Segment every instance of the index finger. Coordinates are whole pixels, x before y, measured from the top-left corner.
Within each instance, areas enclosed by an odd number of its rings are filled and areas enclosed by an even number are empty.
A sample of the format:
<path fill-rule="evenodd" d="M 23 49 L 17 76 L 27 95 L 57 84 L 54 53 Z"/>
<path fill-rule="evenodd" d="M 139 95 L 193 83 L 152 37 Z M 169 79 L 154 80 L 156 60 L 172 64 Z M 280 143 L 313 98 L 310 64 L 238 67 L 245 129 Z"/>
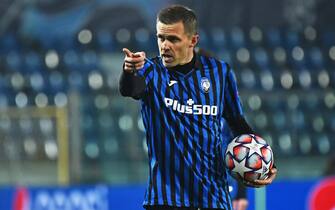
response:
<path fill-rule="evenodd" d="M 127 48 L 123 48 L 122 50 L 126 55 L 128 57 L 133 57 L 133 53 L 128 49 Z"/>

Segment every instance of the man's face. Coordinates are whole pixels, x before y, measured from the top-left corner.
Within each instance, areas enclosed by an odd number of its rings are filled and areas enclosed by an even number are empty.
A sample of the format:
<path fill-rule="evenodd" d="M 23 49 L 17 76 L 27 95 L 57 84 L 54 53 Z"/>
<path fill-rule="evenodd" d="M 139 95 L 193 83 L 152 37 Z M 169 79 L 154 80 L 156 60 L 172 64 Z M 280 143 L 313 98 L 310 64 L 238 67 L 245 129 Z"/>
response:
<path fill-rule="evenodd" d="M 190 35 L 186 34 L 184 29 L 184 25 L 182 21 L 172 24 L 165 24 L 158 21 L 156 25 L 157 33 L 157 39 L 160 55 L 162 59 L 164 66 L 169 67 L 173 67 L 179 65 L 185 64 L 191 61 L 193 54 L 193 50 L 198 40 L 198 35 Z"/>

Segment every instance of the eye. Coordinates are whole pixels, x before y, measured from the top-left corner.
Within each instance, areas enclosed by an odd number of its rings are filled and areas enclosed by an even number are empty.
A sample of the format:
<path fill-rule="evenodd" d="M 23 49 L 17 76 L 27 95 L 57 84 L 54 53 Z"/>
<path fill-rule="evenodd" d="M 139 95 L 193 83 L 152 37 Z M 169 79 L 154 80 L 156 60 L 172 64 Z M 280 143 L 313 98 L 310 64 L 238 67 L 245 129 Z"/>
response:
<path fill-rule="evenodd" d="M 169 41 L 173 42 L 174 43 L 178 41 L 179 40 L 175 37 L 171 37 L 170 39 L 169 37 Z"/>
<path fill-rule="evenodd" d="M 175 43 L 179 42 L 180 41 L 182 40 L 178 37 L 176 36 L 168 36 L 167 38 L 170 42 Z"/>
<path fill-rule="evenodd" d="M 163 36 L 159 35 L 156 37 L 161 41 L 163 42 L 165 39 Z"/>

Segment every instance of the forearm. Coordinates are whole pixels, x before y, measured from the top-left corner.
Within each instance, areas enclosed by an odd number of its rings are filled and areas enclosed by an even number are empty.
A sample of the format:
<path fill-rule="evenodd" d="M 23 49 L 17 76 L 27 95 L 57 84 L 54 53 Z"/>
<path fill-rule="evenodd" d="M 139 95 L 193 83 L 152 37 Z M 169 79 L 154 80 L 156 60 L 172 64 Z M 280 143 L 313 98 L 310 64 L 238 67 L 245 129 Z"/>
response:
<path fill-rule="evenodd" d="M 130 73 L 123 71 L 120 78 L 119 83 L 119 90 L 122 96 L 125 96 L 132 97 L 136 99 L 137 99 L 141 98 L 145 90 L 146 86 L 145 80 L 143 77 L 137 76 L 132 73 Z"/>
<path fill-rule="evenodd" d="M 226 119 L 229 126 L 232 131 L 233 135 L 236 136 L 244 134 L 248 134 L 255 133 L 254 131 L 247 122 L 244 117 L 240 115 L 240 116 L 232 118 L 233 117 L 229 118 Z"/>
<path fill-rule="evenodd" d="M 246 187 L 242 184 L 238 182 L 237 192 L 235 200 L 236 199 L 246 199 L 247 197 Z"/>

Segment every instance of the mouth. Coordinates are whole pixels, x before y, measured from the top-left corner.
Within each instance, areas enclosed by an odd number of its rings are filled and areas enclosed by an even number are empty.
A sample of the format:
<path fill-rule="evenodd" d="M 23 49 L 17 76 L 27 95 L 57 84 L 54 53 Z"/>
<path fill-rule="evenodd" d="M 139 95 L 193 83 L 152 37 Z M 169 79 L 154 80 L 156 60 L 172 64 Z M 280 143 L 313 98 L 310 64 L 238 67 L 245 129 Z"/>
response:
<path fill-rule="evenodd" d="M 173 62 L 174 59 L 172 55 L 167 53 L 162 53 L 161 56 L 164 61 L 164 62 L 169 63 Z"/>

